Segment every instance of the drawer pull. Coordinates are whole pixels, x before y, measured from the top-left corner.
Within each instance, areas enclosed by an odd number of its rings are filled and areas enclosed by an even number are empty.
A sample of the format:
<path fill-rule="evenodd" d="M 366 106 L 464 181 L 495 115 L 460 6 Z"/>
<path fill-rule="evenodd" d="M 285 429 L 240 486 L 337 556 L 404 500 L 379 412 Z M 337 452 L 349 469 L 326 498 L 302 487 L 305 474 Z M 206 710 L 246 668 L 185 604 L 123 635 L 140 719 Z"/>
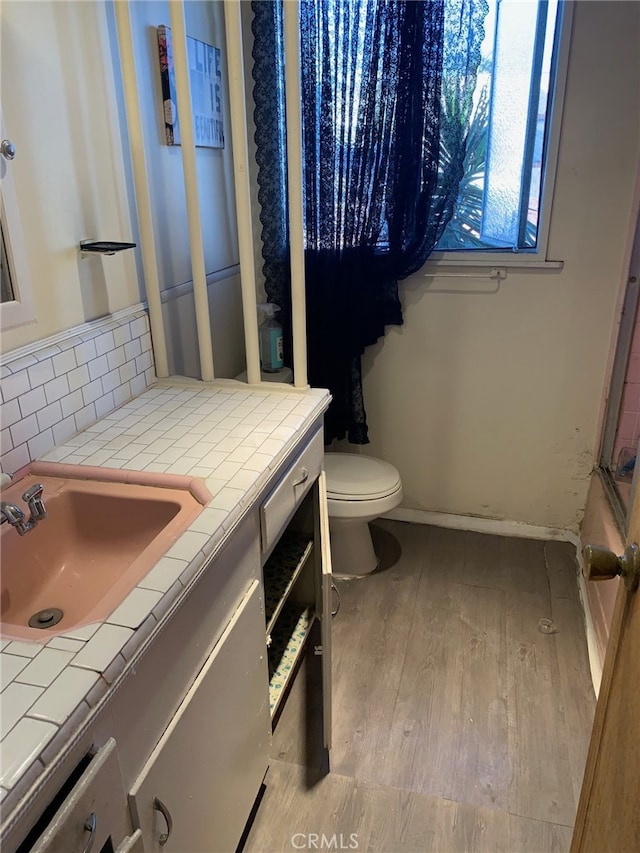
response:
<path fill-rule="evenodd" d="M 300 477 L 292 484 L 294 488 L 305 483 L 308 479 L 309 475 L 309 469 L 305 467 L 302 467 Z"/>
<path fill-rule="evenodd" d="M 160 812 L 165 820 L 167 829 L 166 833 L 161 833 L 159 837 L 159 845 L 164 846 L 167 842 L 171 834 L 173 826 L 171 815 L 168 809 L 156 796 L 153 801 L 153 805 L 154 809 Z"/>
<path fill-rule="evenodd" d="M 86 843 L 81 852 L 82 853 L 90 853 L 94 842 L 97 823 L 96 813 L 92 812 L 84 823 L 84 830 L 90 833 Z"/>

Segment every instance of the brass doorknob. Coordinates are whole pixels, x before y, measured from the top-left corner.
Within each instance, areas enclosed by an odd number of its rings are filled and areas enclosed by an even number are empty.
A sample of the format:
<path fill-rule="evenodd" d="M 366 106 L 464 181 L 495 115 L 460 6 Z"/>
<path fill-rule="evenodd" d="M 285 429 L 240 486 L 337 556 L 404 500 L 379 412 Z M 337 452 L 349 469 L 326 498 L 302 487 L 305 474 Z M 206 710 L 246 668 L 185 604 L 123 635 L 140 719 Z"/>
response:
<path fill-rule="evenodd" d="M 585 579 L 594 581 L 610 579 L 620 575 L 628 590 L 636 590 L 640 577 L 640 548 L 635 544 L 629 544 L 622 555 L 618 556 L 611 550 L 598 546 L 586 545 L 583 551 L 585 566 Z"/>

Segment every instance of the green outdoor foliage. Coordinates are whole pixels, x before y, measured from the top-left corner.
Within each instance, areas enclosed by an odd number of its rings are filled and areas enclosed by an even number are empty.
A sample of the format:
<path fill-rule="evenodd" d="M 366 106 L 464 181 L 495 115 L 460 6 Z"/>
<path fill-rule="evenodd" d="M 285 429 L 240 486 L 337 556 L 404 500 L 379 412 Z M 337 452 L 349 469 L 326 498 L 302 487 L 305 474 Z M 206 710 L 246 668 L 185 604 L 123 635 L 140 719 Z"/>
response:
<path fill-rule="evenodd" d="M 465 141 L 466 150 L 463 165 L 463 175 L 459 185 L 459 192 L 453 215 L 437 245 L 437 250 L 460 250 L 486 247 L 480 238 L 485 167 L 486 163 L 489 110 L 489 99 L 486 85 L 472 110 Z M 440 168 L 441 173 L 447 173 L 451 160 L 451 151 L 456 149 L 456 144 L 463 129 L 448 112 L 451 101 L 445 94 L 442 100 L 443 119 L 443 132 L 441 137 Z"/>

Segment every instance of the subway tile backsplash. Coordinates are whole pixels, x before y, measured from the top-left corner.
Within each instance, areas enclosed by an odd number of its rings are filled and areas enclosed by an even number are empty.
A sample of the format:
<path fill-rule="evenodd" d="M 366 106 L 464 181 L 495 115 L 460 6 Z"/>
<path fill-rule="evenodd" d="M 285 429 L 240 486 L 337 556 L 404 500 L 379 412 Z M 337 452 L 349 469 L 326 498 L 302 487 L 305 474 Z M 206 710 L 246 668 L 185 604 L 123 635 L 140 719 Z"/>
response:
<path fill-rule="evenodd" d="M 141 392 L 156 379 L 147 313 L 140 305 L 113 316 L 70 330 L 66 335 L 44 340 L 28 349 L 6 354 L 0 359 L 0 447 L 2 471 L 12 473 L 30 461 L 39 457 Z"/>

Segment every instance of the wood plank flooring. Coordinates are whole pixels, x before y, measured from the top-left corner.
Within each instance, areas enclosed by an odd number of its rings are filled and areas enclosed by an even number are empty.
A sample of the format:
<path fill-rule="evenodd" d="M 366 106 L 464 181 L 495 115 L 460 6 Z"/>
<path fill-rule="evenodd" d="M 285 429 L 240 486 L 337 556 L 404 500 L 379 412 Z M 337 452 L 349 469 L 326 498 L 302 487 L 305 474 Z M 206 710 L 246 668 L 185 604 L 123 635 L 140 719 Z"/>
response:
<path fill-rule="evenodd" d="M 314 847 L 313 833 L 334 843 L 332 849 L 348 849 L 354 832 L 359 849 L 377 853 L 485 851 L 565 851 L 569 846 L 595 705 L 577 588 L 574 549 L 566 543 L 513 539 L 381 520 L 373 528 L 382 569 L 367 579 L 338 582 L 342 604 L 333 626 L 333 743 L 330 774 L 321 776 L 312 737 L 300 737 L 318 722 L 317 687 L 311 668 L 301 668 L 276 730 L 264 796 L 244 844 L 244 853 L 273 853 Z M 540 631 L 540 619 L 552 620 L 553 634 Z"/>

